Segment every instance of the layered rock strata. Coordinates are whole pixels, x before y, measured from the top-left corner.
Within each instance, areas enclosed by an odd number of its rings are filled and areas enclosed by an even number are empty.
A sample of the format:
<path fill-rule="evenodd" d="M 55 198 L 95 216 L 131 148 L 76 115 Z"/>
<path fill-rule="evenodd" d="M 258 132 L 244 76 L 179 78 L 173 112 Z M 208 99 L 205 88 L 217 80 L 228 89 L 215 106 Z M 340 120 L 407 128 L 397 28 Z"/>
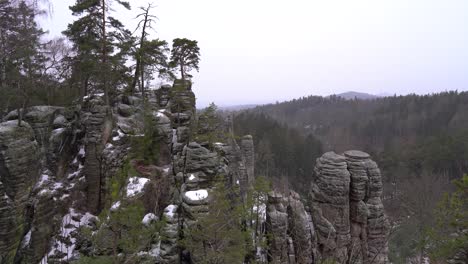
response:
<path fill-rule="evenodd" d="M 0 238 L 0 263 L 12 263 L 21 240 L 26 230 L 26 223 L 25 218 L 29 193 L 35 182 L 39 177 L 40 170 L 38 161 L 40 157 L 39 152 L 39 145 L 35 139 L 34 132 L 30 125 L 23 122 L 22 126 L 18 126 L 18 122 L 15 120 L 5 122 L 0 124 Z"/>

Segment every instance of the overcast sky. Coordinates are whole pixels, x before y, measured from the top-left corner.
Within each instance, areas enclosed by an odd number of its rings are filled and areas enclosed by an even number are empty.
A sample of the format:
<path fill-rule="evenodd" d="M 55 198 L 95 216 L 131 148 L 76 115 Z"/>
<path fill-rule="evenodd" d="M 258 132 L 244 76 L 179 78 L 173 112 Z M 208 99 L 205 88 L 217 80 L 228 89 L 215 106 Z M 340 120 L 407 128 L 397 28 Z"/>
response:
<path fill-rule="evenodd" d="M 309 95 L 326 95 L 348 91 L 356 91 L 377 94 L 381 93 L 398 94 L 416 93 L 420 94 L 451 90 L 468 91 L 468 0 L 462 0 L 234 0 L 152 0 L 157 5 L 153 13 L 160 19 L 152 36 L 171 42 L 173 38 L 182 37 L 198 40 L 201 51 L 200 73 L 194 73 L 194 90 L 198 98 L 197 105 L 202 106 L 212 101 L 220 105 L 233 105 L 282 101 Z M 74 18 L 68 8 L 75 0 L 51 0 L 53 13 L 43 24 L 50 32 L 51 37 L 59 35 Z M 115 15 L 131 30 L 135 28 L 136 22 L 133 18 L 138 14 L 138 7 L 147 4 L 149 0 L 130 0 L 133 9 L 128 11 L 118 8 Z"/>

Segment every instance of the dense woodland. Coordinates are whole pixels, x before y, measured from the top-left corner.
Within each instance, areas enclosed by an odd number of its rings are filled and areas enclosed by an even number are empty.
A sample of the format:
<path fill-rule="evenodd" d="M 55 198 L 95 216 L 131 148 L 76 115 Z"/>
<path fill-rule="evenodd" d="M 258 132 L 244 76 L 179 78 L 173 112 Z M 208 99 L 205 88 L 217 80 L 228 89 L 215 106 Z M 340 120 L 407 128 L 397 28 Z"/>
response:
<path fill-rule="evenodd" d="M 234 123 L 234 127 L 236 134 L 240 135 L 247 134 L 251 134 L 254 138 L 256 157 L 256 174 L 264 176 L 272 180 L 275 184 L 277 188 L 285 190 L 290 186 L 295 190 L 306 193 L 310 182 L 310 176 L 313 170 L 316 158 L 323 154 L 322 146 L 321 142 L 312 135 L 305 135 L 296 129 L 289 127 L 285 124 L 282 124 L 265 114 L 261 113 L 255 113 L 245 112 L 235 116 Z"/>

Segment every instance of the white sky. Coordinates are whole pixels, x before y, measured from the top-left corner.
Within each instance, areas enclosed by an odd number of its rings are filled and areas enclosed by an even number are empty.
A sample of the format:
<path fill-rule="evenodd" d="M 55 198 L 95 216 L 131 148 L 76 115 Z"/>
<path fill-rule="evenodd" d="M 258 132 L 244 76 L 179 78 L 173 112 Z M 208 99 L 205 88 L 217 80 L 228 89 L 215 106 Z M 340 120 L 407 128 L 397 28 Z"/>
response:
<path fill-rule="evenodd" d="M 383 93 L 398 94 L 417 93 L 421 94 L 450 90 L 468 90 L 468 1 L 463 0 L 237 0 L 152 0 L 157 5 L 153 12 L 159 19 L 154 36 L 172 42 L 172 38 L 181 37 L 198 40 L 201 51 L 200 73 L 194 72 L 194 90 L 198 98 L 198 107 L 213 101 L 219 105 L 233 105 L 282 101 L 308 95 L 327 95 L 351 90 L 376 94 Z M 68 8 L 75 0 L 51 0 L 54 14 L 43 23 L 53 37 L 59 35 L 74 18 Z M 145 5 L 151 0 L 129 0 L 133 10 L 129 11 L 118 8 L 116 16 L 133 31 L 137 23 L 133 18 L 139 13 L 138 7 Z"/>

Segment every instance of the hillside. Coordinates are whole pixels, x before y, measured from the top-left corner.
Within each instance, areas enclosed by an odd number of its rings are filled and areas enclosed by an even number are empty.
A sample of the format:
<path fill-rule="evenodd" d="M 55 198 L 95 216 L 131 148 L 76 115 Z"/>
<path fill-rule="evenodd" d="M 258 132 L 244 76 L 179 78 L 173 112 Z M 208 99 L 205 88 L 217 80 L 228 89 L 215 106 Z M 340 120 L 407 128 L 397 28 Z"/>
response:
<path fill-rule="evenodd" d="M 262 122 L 251 121 L 261 118 L 275 122 L 286 130 L 296 131 L 298 138 L 314 138 L 324 151 L 333 151 L 340 153 L 348 149 L 360 149 L 372 154 L 382 170 L 384 189 L 384 203 L 391 219 L 400 226 L 390 242 L 392 260 L 398 262 L 414 256 L 417 245 L 411 243 L 415 237 L 421 239 L 426 235 L 416 226 L 429 226 L 433 224 L 434 210 L 445 192 L 451 190 L 450 182 L 463 176 L 468 170 L 468 92 L 447 92 L 438 94 L 421 96 L 415 95 L 386 97 L 369 100 L 349 100 L 336 96 L 328 98 L 313 96 L 305 97 L 287 102 L 262 106 L 241 112 L 236 118 L 237 126 L 245 133 L 256 133 L 261 140 L 263 133 L 269 133 L 269 128 L 263 128 Z M 278 175 L 291 179 L 290 185 L 294 187 L 297 182 L 303 184 L 313 180 L 307 176 L 313 174 L 312 168 L 300 166 L 304 172 Z M 257 147 L 257 156 L 261 157 L 269 153 L 273 156 L 280 155 L 286 150 L 264 149 Z M 298 167 L 294 162 L 278 163 L 277 171 L 290 171 Z M 300 160 L 307 160 L 312 163 L 318 156 L 306 153 Z M 270 141 L 273 145 L 277 142 L 290 141 L 286 133 L 282 133 L 283 138 Z M 299 147 L 287 153 L 299 152 Z M 302 179 L 295 180 L 296 176 Z"/>

